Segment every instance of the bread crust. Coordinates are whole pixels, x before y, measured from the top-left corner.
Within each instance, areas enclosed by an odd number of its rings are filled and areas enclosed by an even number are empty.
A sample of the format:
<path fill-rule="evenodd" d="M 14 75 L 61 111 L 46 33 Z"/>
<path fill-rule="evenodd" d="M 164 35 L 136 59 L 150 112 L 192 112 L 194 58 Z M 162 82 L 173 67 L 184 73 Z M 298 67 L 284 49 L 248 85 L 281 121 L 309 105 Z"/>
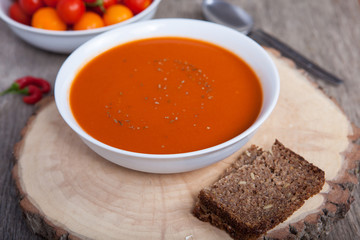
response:
<path fill-rule="evenodd" d="M 242 153 L 232 166 L 225 170 L 221 178 L 211 186 L 200 191 L 196 205 L 193 211 L 194 215 L 203 221 L 209 222 L 215 226 L 226 231 L 235 239 L 256 239 L 280 223 L 284 221 L 303 205 L 306 200 L 320 191 L 325 182 L 325 175 L 323 171 L 307 161 L 299 155 L 287 148 L 277 140 L 276 140 L 272 147 L 271 151 L 265 151 L 253 145 L 248 149 Z"/>

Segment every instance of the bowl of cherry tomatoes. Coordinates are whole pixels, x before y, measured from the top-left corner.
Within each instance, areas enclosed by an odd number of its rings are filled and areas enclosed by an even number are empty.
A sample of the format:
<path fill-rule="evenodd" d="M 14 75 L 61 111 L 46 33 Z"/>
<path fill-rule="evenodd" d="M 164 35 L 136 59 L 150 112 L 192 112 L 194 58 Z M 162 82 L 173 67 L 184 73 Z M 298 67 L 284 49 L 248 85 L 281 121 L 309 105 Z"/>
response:
<path fill-rule="evenodd" d="M 9 27 L 15 34 L 26 42 L 41 49 L 58 53 L 70 53 L 83 43 L 95 36 L 106 31 L 132 23 L 147 20 L 153 18 L 161 0 L 0 0 L 0 18 L 7 23 Z"/>

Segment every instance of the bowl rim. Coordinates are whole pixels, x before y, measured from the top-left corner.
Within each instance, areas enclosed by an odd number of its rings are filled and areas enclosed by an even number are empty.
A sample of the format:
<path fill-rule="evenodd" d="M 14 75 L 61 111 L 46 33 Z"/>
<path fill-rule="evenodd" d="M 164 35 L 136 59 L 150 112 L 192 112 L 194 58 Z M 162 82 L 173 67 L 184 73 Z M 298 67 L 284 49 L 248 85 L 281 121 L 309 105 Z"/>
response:
<path fill-rule="evenodd" d="M 70 55 L 65 61 L 59 70 L 55 83 L 54 89 L 55 91 L 55 101 L 60 114 L 68 125 L 82 138 L 91 143 L 111 152 L 137 158 L 152 159 L 160 159 L 175 160 L 181 158 L 187 158 L 215 152 L 219 150 L 230 146 L 249 136 L 251 136 L 269 116 L 274 109 L 278 100 L 280 92 L 280 81 L 279 74 L 274 62 L 266 51 L 256 42 L 249 37 L 235 30 L 225 26 L 201 20 L 194 19 L 172 18 L 164 18 L 162 19 L 156 19 L 139 22 L 105 32 L 95 37 L 83 44 L 73 52 Z M 219 144 L 206 148 L 189 152 L 169 154 L 155 154 L 135 152 L 121 149 L 108 145 L 96 139 L 82 129 L 75 119 L 76 124 L 73 125 L 61 111 L 58 104 L 59 90 L 57 91 L 59 83 L 58 79 L 64 71 L 64 67 L 67 66 L 66 62 L 70 59 L 79 54 L 81 50 L 101 38 L 124 31 L 126 32 L 127 28 L 141 28 L 142 26 L 153 25 L 174 24 L 172 23 L 195 24 L 205 24 L 210 26 L 216 30 L 222 30 L 239 34 L 238 36 L 245 39 L 258 50 L 269 64 L 270 67 L 275 79 L 274 84 L 274 98 L 272 98 L 267 109 L 263 110 L 264 104 L 257 118 L 253 124 L 244 131 L 232 138 Z M 82 64 L 86 63 L 89 56 L 85 57 L 82 57 Z M 97 55 L 113 47 L 109 47 L 101 50 Z M 70 113 L 73 117 L 70 106 L 65 108 L 69 108 Z M 138 39 L 146 39 L 146 37 L 141 38 L 135 38 Z M 178 37 L 182 37 L 180 33 Z M 211 39 L 207 41 L 211 43 Z M 68 102 L 68 98 L 66 94 L 67 99 L 66 102 Z M 69 91 L 70 87 L 66 89 Z M 225 46 L 220 46 L 225 48 Z"/>
<path fill-rule="evenodd" d="M 157 8 L 161 1 L 162 0 L 153 0 L 151 4 L 144 10 L 131 18 L 119 23 L 94 29 L 84 30 L 69 30 L 63 31 L 49 30 L 37 28 L 20 23 L 12 19 L 4 10 L 2 6 L 0 6 L 0 18 L 8 24 L 12 26 L 25 31 L 39 34 L 43 35 L 60 36 L 81 36 L 97 34 L 131 23 L 135 22 L 150 13 Z M 8 0 L 0 0 L 2 3 Z"/>

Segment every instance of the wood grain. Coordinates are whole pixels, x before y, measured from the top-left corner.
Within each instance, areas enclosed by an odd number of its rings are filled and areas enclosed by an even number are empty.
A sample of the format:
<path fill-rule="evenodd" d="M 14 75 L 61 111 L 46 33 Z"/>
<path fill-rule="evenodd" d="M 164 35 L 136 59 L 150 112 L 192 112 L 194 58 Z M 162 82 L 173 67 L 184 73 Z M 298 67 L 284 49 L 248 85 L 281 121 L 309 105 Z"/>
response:
<path fill-rule="evenodd" d="M 16 163 L 13 174 L 22 199 L 20 204 L 33 231 L 50 239 L 68 238 L 93 239 L 183 239 L 190 236 L 196 239 L 230 239 L 224 232 L 198 220 L 192 214 L 196 196 L 202 188 L 213 183 L 236 158 L 239 152 L 220 162 L 199 170 L 180 174 L 151 174 L 134 171 L 117 166 L 103 159 L 89 149 L 61 118 L 53 101 L 47 104 L 31 119 L 23 132 L 24 136 L 16 148 Z M 325 236 L 328 228 L 348 211 L 352 200 L 350 192 L 358 180 L 353 172 L 357 169 L 360 156 L 360 147 L 353 145 L 349 137 L 359 138 L 360 131 L 353 127 L 339 107 L 311 82 L 307 80 L 302 71 L 295 68 L 292 62 L 277 55 L 275 51 L 272 55 L 280 75 L 281 89 L 279 100 L 274 112 L 247 145 L 255 144 L 268 150 L 276 138 L 311 162 L 325 171 L 326 184 L 320 193 L 311 198 L 292 216 L 269 233 L 268 238 L 281 239 Z"/>
<path fill-rule="evenodd" d="M 301 1 L 291 0 L 257 0 L 232 0 L 232 2 L 242 6 L 253 15 L 256 27 L 262 28 L 272 34 L 320 65 L 343 79 L 346 83 L 339 87 L 330 86 L 318 81 L 326 93 L 337 100 L 352 122 L 360 127 L 360 94 L 360 86 L 359 82 L 360 70 L 359 64 L 360 60 L 359 50 L 356 43 L 360 42 L 360 9 L 358 0 L 339 1 L 335 0 L 305 0 Z M 9 95 L 0 98 L 0 211 L 0 239 L 40 239 L 29 230 L 25 223 L 19 206 L 15 188 L 11 177 L 13 145 L 20 140 L 20 133 L 28 118 L 35 109 L 31 106 L 24 105 L 19 97 Z M 35 49 L 17 38 L 9 29 L 4 22 L 0 22 L 0 37 L 2 44 L 0 51 L 0 71 L 2 75 L 0 81 L 0 89 L 5 89 L 15 78 L 30 74 L 46 78 L 53 83 L 58 69 L 67 56 L 54 54 Z M 341 239 L 355 239 L 360 238 L 360 191 L 357 187 L 354 192 L 355 201 L 345 219 L 338 222 L 328 239 L 334 240 Z M 158 18 L 169 17 L 202 18 L 200 7 L 200 0 L 163 0 L 156 16 Z"/>

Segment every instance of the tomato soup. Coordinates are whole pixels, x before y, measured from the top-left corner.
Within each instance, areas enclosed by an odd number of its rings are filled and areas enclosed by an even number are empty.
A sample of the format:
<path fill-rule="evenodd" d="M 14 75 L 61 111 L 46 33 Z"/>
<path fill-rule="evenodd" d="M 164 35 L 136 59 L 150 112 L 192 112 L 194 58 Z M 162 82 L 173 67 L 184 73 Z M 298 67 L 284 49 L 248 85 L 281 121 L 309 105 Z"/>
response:
<path fill-rule="evenodd" d="M 166 37 L 140 40 L 115 47 L 101 54 L 90 61 L 79 71 L 72 84 L 70 91 L 70 104 L 73 115 L 80 126 L 90 135 L 101 142 L 120 149 L 141 153 L 158 154 L 173 154 L 194 151 L 211 147 L 229 140 L 246 130 L 256 119 L 261 109 L 263 97 L 260 82 L 254 71 L 241 59 L 234 54 L 218 46 L 206 42 L 185 38 Z"/>

